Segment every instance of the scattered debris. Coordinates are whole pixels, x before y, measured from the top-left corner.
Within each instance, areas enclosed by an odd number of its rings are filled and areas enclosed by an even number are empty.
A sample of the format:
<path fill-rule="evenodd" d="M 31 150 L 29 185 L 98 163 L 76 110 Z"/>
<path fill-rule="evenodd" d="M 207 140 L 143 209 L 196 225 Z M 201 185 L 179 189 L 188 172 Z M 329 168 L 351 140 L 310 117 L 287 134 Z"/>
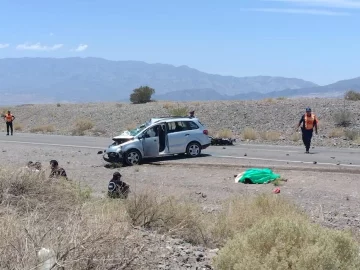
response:
<path fill-rule="evenodd" d="M 218 138 L 210 137 L 211 141 L 211 145 L 234 145 L 234 143 L 236 140 L 237 139 L 223 138 Z"/>
<path fill-rule="evenodd" d="M 274 194 L 276 194 L 280 193 L 280 188 L 275 188 L 273 191 Z"/>
<path fill-rule="evenodd" d="M 317 161 L 314 161 L 313 164 L 317 164 Z"/>
<path fill-rule="evenodd" d="M 103 154 L 103 151 L 98 151 L 97 155 L 98 154 Z"/>
<path fill-rule="evenodd" d="M 247 156 L 247 153 L 245 153 L 244 156 Z"/>
<path fill-rule="evenodd" d="M 335 159 L 335 157 L 330 157 L 333 159 Z"/>

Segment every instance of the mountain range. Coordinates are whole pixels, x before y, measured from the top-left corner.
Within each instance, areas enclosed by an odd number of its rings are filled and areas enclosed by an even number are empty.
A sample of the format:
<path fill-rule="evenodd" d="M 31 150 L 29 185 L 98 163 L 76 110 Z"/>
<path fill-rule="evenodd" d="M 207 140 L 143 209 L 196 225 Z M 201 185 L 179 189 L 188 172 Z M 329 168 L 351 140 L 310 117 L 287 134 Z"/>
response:
<path fill-rule="evenodd" d="M 269 97 L 289 97 L 314 95 L 321 96 L 335 96 L 342 95 L 347 89 L 360 90 L 360 77 L 354 79 L 341 81 L 325 86 L 320 86 L 315 83 L 296 78 L 264 76 L 239 77 L 208 74 L 186 66 L 176 66 L 165 64 L 150 64 L 139 61 L 114 61 L 92 57 L 84 58 L 75 57 L 71 58 L 8 58 L 0 59 L 0 104 L 44 103 L 55 102 L 86 102 L 109 101 L 128 101 L 132 90 L 140 86 L 147 85 L 155 89 L 156 93 L 153 98 L 157 100 L 169 100 L 180 101 L 195 100 L 199 101 L 208 100 L 257 99 Z"/>

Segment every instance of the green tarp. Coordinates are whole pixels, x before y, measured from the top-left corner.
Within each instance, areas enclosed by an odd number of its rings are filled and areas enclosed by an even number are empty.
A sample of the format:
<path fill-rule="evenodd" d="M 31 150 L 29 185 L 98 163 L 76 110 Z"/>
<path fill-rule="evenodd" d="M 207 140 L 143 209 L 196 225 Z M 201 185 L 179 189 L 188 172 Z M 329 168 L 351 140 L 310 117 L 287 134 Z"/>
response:
<path fill-rule="evenodd" d="M 266 184 L 271 182 L 281 177 L 279 174 L 275 174 L 271 169 L 266 168 L 262 169 L 258 168 L 251 168 L 240 174 L 235 178 L 235 182 L 254 184 Z"/>

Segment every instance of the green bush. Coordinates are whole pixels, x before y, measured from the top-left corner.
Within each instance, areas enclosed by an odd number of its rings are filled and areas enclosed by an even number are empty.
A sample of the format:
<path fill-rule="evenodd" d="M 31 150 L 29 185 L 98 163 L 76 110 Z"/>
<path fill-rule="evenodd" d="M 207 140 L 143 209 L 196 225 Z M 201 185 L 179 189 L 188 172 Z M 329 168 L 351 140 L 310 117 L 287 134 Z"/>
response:
<path fill-rule="evenodd" d="M 130 96 L 130 101 L 135 104 L 140 104 L 150 102 L 151 100 L 152 95 L 156 92 L 155 91 L 154 89 L 147 86 L 142 86 L 138 88 L 133 90 L 133 92 Z"/>
<path fill-rule="evenodd" d="M 347 91 L 344 96 L 346 100 L 357 101 L 359 101 L 360 99 L 360 92 L 355 92 L 357 91 L 349 90 L 351 91 Z"/>
<path fill-rule="evenodd" d="M 311 223 L 308 219 L 290 217 L 286 218 L 273 216 L 275 217 L 265 219 L 261 219 L 249 229 L 239 232 L 234 239 L 230 240 L 214 259 L 215 268 L 220 270 L 225 269 L 243 270 L 262 269 L 296 269 L 307 270 L 330 269 L 360 269 L 360 264 L 359 247 L 350 234 L 321 227 L 320 225 Z"/>

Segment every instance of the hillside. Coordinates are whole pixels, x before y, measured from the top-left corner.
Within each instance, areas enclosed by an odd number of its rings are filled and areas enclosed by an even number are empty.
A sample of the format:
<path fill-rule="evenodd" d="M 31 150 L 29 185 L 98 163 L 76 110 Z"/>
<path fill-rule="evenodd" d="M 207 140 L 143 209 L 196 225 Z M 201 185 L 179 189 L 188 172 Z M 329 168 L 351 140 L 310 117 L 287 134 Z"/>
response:
<path fill-rule="evenodd" d="M 30 105 L 17 106 L 9 108 L 17 118 L 15 124 L 18 130 L 15 132 L 34 132 L 47 132 L 51 134 L 60 134 L 71 135 L 74 130 L 79 128 L 75 125 L 81 120 L 89 121 L 93 126 L 90 130 L 85 131 L 85 135 L 109 137 L 109 143 L 112 136 L 117 135 L 125 129 L 132 128 L 152 117 L 168 115 L 175 108 L 184 107 L 195 110 L 195 114 L 208 129 L 214 134 L 225 129 L 231 130 L 234 136 L 244 142 L 295 145 L 302 145 L 299 134 L 295 132 L 295 126 L 298 122 L 306 107 L 310 106 L 319 118 L 320 122 L 319 136 L 314 139 L 317 146 L 356 147 L 360 143 L 354 135 L 349 140 L 349 131 L 336 128 L 334 118 L 344 107 L 344 101 L 339 99 L 302 98 L 304 99 L 279 99 L 255 101 L 218 101 L 177 103 L 173 102 L 156 102 L 140 105 L 121 103 L 60 104 Z M 360 109 L 359 102 L 346 102 L 346 110 L 351 112 L 352 125 L 347 130 L 354 130 L 358 132 L 360 125 Z M 249 137 L 255 134 L 256 138 L 243 137 L 247 128 L 253 129 Z M 1 131 L 5 133 L 5 125 L 1 125 Z"/>
<path fill-rule="evenodd" d="M 4 97 L 0 102 L 4 104 L 59 102 L 71 101 L 75 102 L 114 101 L 128 99 L 133 89 L 143 85 L 148 85 L 156 89 L 156 94 L 160 95 L 174 91 L 201 89 L 213 89 L 222 95 L 233 95 L 251 92 L 264 93 L 286 89 L 295 89 L 318 86 L 315 84 L 301 79 L 265 76 L 243 77 L 224 76 L 208 74 L 186 66 L 177 67 L 165 64 L 148 64 L 144 62 L 132 61 L 111 61 L 99 58 L 9 58 L 0 60 L 0 94 Z M 201 96 L 203 100 L 205 96 Z"/>

